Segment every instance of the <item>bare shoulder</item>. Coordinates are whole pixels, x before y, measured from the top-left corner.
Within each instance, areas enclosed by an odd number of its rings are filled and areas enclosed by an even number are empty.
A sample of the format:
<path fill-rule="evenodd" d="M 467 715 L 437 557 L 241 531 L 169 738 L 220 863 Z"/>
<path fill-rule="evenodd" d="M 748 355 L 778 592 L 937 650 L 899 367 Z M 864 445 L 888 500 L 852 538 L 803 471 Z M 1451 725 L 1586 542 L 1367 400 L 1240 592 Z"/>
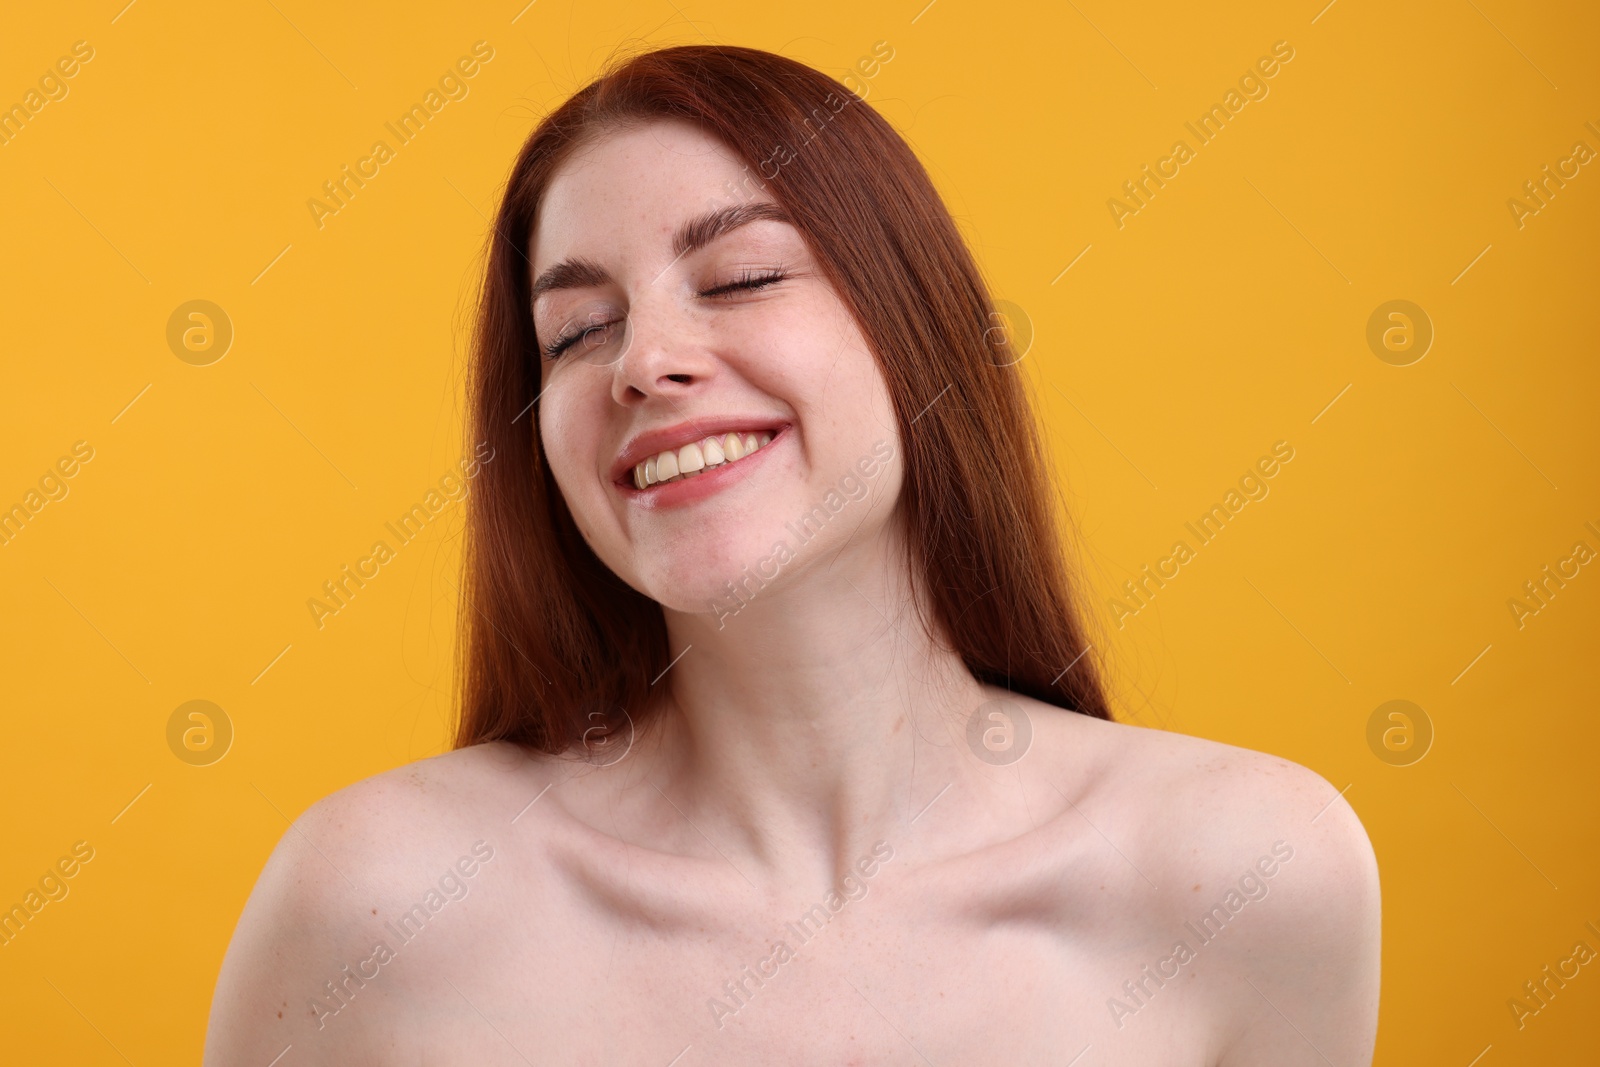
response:
<path fill-rule="evenodd" d="M 1133 815 L 1159 815 L 1161 824 L 1148 826 L 1177 855 L 1186 840 L 1225 849 L 1233 842 L 1248 850 L 1279 837 L 1322 853 L 1331 864 L 1354 863 L 1372 857 L 1365 829 L 1340 789 L 1314 770 L 1282 757 L 1182 733 L 1070 715 L 1062 739 L 1078 749 L 1079 770 L 1095 791 L 1115 799 Z"/>
<path fill-rule="evenodd" d="M 510 745 L 480 745 L 398 767 L 347 786 L 312 804 L 285 831 L 266 862 L 242 912 L 218 977 L 206 1040 L 204 1063 L 271 1062 L 292 1043 L 298 1063 L 358 1063 L 396 1035 L 400 1008 L 427 967 L 392 965 L 398 956 L 446 955 L 494 915 L 457 903 L 487 883 L 504 867 L 519 796 L 529 783 L 528 757 Z"/>
<path fill-rule="evenodd" d="M 1153 888 L 1148 914 L 1163 936 L 1195 953 L 1194 972 L 1214 979 L 1204 983 L 1215 1015 L 1219 1063 L 1232 1067 L 1270 1063 L 1370 1062 L 1376 1029 L 1381 911 L 1377 863 L 1368 835 L 1340 788 L 1304 765 L 1273 755 L 1193 736 L 1068 714 L 1051 716 L 1044 704 L 1029 716 L 1045 716 L 1046 766 L 1080 784 L 1074 803 L 1139 866 Z"/>

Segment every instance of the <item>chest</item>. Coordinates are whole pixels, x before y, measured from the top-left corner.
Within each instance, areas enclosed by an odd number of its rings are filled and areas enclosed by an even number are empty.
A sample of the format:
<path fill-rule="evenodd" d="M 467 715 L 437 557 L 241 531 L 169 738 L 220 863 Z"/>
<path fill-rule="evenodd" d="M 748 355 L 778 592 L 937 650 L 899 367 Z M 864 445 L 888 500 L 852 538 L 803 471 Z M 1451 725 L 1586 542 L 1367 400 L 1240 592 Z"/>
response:
<path fill-rule="evenodd" d="M 1088 1049 L 1080 1064 L 1155 1063 L 1200 1066 L 1207 1062 L 1200 1001 L 1183 984 L 1145 985 L 1134 1017 L 1109 1002 L 1133 1007 L 1121 981 L 1140 978 L 1140 969 L 1117 946 L 1030 919 L 1004 920 L 955 900 L 919 901 L 884 893 L 864 900 L 759 909 L 707 906 L 696 923 L 583 907 L 502 924 L 493 937 L 478 934 L 469 951 L 471 973 L 419 1043 L 431 1051 L 420 1062 L 456 1062 L 471 1047 L 475 1062 L 598 1065 L 610 1063 L 828 1065 L 907 1064 L 1066 1064 Z"/>

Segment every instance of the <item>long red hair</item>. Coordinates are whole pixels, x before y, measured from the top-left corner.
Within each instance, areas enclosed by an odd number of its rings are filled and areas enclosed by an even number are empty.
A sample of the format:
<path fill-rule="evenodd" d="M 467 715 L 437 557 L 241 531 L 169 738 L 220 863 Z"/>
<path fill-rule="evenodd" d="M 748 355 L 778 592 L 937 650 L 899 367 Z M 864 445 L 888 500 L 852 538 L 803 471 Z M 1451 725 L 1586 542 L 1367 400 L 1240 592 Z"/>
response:
<path fill-rule="evenodd" d="M 671 661 L 662 607 L 622 582 L 591 552 L 575 525 L 539 445 L 539 345 L 532 322 L 529 246 L 540 200 L 549 180 L 576 145 L 621 127 L 667 118 L 696 122 L 749 165 L 748 178 L 787 211 L 877 357 L 902 428 L 902 510 L 910 548 L 906 565 L 926 588 L 930 634 L 943 634 L 976 679 L 1087 715 L 1111 719 L 1096 658 L 1091 655 L 1069 581 L 1045 453 L 1011 346 L 977 266 L 926 172 L 907 144 L 877 112 L 841 83 L 799 62 L 766 51 L 732 46 L 667 47 L 628 58 L 568 99 L 535 128 L 517 157 L 494 223 L 468 375 L 468 440 L 494 448 L 468 497 L 459 641 L 461 693 L 456 748 L 501 738 L 547 753 L 563 753 L 599 724 L 644 726 L 651 712 L 650 687 Z"/>

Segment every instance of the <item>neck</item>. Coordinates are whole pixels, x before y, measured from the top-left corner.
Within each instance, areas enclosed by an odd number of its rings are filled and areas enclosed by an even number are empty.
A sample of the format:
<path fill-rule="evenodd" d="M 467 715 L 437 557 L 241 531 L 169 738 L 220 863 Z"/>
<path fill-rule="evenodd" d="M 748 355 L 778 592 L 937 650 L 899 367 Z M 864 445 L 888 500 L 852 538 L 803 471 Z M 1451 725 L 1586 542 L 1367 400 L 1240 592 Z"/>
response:
<path fill-rule="evenodd" d="M 915 830 L 912 821 L 944 788 L 979 776 L 965 742 L 966 717 L 987 697 L 955 651 L 928 636 L 914 606 L 921 591 L 908 585 L 901 538 L 891 535 L 813 563 L 808 571 L 759 592 L 731 616 L 666 612 L 670 649 L 677 659 L 657 684 L 665 687 L 660 723 L 643 761 L 649 778 L 748 877 L 757 870 L 777 881 L 833 881 L 883 841 L 899 850 Z"/>

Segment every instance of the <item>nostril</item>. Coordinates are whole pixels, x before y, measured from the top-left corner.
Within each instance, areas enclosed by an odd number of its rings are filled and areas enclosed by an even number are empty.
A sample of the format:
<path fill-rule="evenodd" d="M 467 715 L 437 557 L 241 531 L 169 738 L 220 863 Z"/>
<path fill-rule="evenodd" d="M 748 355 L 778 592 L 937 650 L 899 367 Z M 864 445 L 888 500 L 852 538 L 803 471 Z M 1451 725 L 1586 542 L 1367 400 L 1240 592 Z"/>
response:
<path fill-rule="evenodd" d="M 690 375 L 684 374 L 670 374 L 665 377 L 679 384 L 686 384 L 690 379 Z"/>

